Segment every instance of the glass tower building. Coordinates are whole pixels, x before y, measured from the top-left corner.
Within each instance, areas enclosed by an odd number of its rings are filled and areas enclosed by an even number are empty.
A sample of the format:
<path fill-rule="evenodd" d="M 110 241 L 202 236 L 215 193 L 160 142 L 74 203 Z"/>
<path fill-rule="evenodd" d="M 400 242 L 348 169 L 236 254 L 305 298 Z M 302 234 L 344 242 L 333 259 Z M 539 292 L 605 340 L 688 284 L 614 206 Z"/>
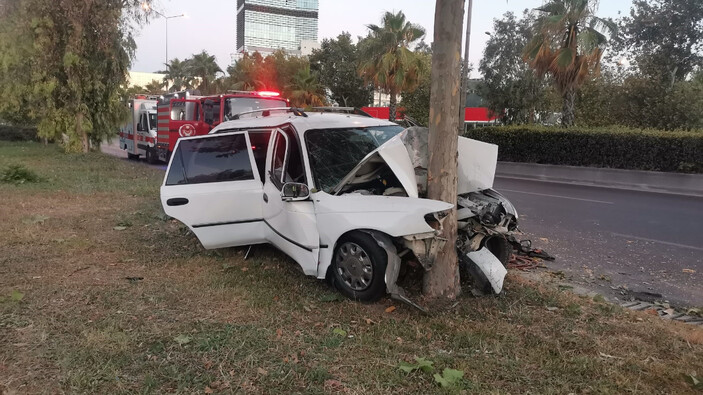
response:
<path fill-rule="evenodd" d="M 317 41 L 318 29 L 318 0 L 237 0 L 237 19 L 236 44 L 238 53 L 258 51 L 264 53 L 270 53 L 276 49 L 281 48 L 294 53 L 300 50 L 302 41 Z"/>

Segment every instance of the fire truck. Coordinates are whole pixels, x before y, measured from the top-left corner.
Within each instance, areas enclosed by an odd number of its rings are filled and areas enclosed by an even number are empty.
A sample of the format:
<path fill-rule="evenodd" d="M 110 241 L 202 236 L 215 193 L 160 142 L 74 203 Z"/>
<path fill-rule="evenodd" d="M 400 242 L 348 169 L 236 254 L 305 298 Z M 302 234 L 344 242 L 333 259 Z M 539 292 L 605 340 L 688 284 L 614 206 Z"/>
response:
<path fill-rule="evenodd" d="M 145 157 L 149 163 L 155 163 L 158 159 L 155 154 L 154 148 L 156 143 L 157 135 L 157 102 L 156 97 L 148 96 L 140 96 L 129 101 L 130 112 L 130 118 L 128 122 L 120 128 L 119 139 L 120 148 L 127 151 L 128 159 L 137 159 L 141 156 Z"/>
<path fill-rule="evenodd" d="M 227 94 L 207 96 L 200 96 L 197 91 L 185 91 L 161 96 L 158 101 L 158 127 L 154 157 L 165 162 L 169 160 L 177 141 L 181 137 L 188 137 L 207 134 L 215 127 L 224 121 L 236 119 L 239 114 L 256 110 L 274 108 L 289 107 L 289 102 L 280 96 L 279 92 L 265 91 L 231 91 Z"/>

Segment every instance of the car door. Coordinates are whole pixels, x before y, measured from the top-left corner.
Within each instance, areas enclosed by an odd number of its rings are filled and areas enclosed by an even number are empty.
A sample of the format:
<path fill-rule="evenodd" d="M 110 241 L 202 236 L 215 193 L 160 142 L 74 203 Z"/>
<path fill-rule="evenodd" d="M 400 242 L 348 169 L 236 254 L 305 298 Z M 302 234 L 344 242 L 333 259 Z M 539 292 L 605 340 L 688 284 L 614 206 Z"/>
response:
<path fill-rule="evenodd" d="M 198 238 L 204 247 L 208 249 L 255 244 L 266 242 L 262 209 L 263 187 L 252 152 L 250 139 L 246 131 L 184 138 L 179 139 L 169 164 L 164 182 L 161 188 L 161 201 L 166 214 L 179 220 L 189 227 Z"/>
<path fill-rule="evenodd" d="M 267 157 L 266 179 L 264 183 L 263 204 L 263 214 L 266 227 L 266 237 L 275 246 L 293 258 L 301 267 L 306 275 L 316 275 L 319 251 L 320 246 L 314 208 L 312 200 L 298 201 L 283 201 L 281 194 L 283 183 L 292 182 L 306 183 L 306 174 L 299 142 L 294 131 L 277 129 L 272 134 Z"/>

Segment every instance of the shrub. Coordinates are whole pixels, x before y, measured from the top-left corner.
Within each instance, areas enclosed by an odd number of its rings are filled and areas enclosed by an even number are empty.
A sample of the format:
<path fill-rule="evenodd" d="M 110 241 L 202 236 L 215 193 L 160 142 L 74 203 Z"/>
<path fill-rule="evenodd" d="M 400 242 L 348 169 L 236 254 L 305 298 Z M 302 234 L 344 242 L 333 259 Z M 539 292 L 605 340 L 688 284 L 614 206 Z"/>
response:
<path fill-rule="evenodd" d="M 4 125 L 0 124 L 0 141 L 33 141 L 38 140 L 36 128 L 18 127 L 8 125 Z"/>
<path fill-rule="evenodd" d="M 27 168 L 23 165 L 10 165 L 5 169 L 0 172 L 0 182 L 18 184 L 41 182 L 41 178 L 33 171 Z"/>
<path fill-rule="evenodd" d="M 620 127 L 600 128 L 578 128 L 568 129 L 537 126 L 506 126 L 504 127 L 488 127 L 471 130 L 464 135 L 478 140 L 499 145 L 499 160 L 506 161 L 561 165 L 583 166 L 677 172 L 703 172 L 703 131 L 663 131 L 648 129 L 632 129 Z"/>

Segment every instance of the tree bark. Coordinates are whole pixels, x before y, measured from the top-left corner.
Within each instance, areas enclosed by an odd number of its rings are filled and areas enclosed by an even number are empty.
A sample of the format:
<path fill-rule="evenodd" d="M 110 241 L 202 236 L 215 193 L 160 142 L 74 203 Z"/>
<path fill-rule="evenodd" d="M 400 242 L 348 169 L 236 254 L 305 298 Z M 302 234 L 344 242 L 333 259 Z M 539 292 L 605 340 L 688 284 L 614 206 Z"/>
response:
<path fill-rule="evenodd" d="M 575 102 L 576 94 L 575 89 L 569 88 L 564 92 L 562 97 L 563 99 L 562 124 L 563 127 L 568 127 L 573 126 L 575 118 Z"/>
<path fill-rule="evenodd" d="M 80 137 L 81 140 L 82 152 L 85 153 L 89 152 L 89 140 L 88 135 L 83 126 L 83 114 L 79 112 L 76 116 L 76 135 Z"/>
<path fill-rule="evenodd" d="M 395 90 L 391 89 L 389 92 L 389 121 L 394 122 L 396 121 L 397 95 L 395 91 Z"/>
<path fill-rule="evenodd" d="M 457 224 L 456 215 L 457 193 L 457 157 L 460 91 L 460 72 L 459 65 L 461 57 L 462 24 L 464 9 L 464 0 L 436 0 L 435 16 L 434 47 L 432 58 L 429 128 L 428 198 L 452 203 L 454 207 L 443 223 L 442 236 L 448 240 L 439 254 L 432 268 L 425 275 L 423 281 L 423 291 L 426 296 L 433 298 L 455 299 L 460 294 L 459 271 L 456 250 Z"/>

